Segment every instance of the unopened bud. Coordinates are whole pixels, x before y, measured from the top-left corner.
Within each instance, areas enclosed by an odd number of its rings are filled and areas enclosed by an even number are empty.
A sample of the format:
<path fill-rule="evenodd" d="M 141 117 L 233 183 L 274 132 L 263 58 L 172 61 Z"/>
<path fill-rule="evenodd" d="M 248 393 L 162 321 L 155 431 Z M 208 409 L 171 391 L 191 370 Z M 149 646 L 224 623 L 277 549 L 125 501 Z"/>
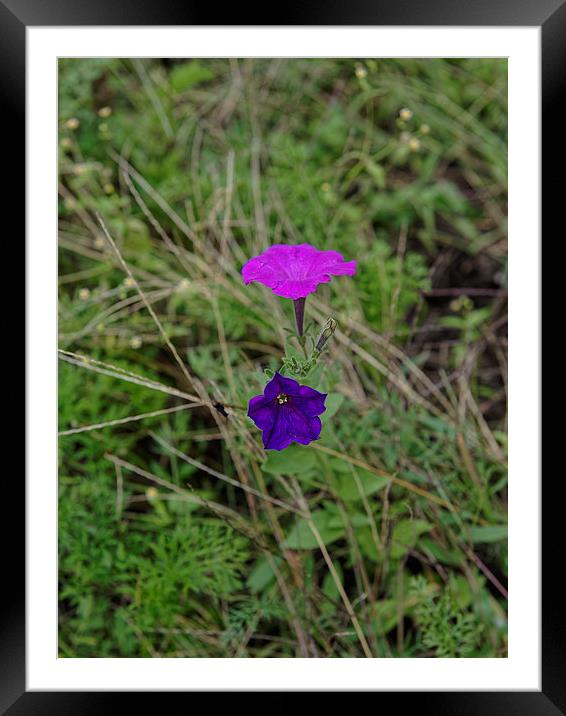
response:
<path fill-rule="evenodd" d="M 319 336 L 316 346 L 316 351 L 321 352 L 324 347 L 335 331 L 337 326 L 336 320 L 332 318 L 329 318 L 326 323 L 322 331 Z"/>

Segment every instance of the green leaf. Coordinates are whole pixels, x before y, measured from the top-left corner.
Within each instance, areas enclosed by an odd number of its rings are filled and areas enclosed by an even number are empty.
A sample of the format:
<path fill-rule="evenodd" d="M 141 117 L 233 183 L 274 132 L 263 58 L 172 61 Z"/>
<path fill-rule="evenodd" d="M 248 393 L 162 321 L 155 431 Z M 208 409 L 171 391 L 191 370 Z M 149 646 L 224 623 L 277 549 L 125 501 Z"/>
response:
<path fill-rule="evenodd" d="M 438 324 L 450 328 L 460 329 L 464 326 L 464 322 L 461 316 L 444 316 L 439 318 Z"/>
<path fill-rule="evenodd" d="M 295 346 L 294 341 L 294 335 L 286 341 L 285 346 L 285 354 L 287 358 L 294 359 L 300 361 L 304 360 L 304 354 L 299 348 Z"/>
<path fill-rule="evenodd" d="M 432 539 L 427 537 L 424 537 L 419 540 L 419 545 L 424 549 L 429 551 L 438 562 L 450 566 L 458 566 L 462 564 L 463 558 L 461 554 L 455 550 L 450 550 L 443 547 Z"/>
<path fill-rule="evenodd" d="M 323 371 L 324 371 L 324 363 L 319 363 L 305 376 L 301 377 L 298 379 L 301 384 L 306 385 L 317 390 L 321 389 L 320 388 L 320 383 Z M 324 423 L 324 417 L 325 413 L 323 413 L 321 418 Z"/>
<path fill-rule="evenodd" d="M 258 562 L 250 574 L 247 580 L 247 586 L 255 593 L 263 590 L 276 578 L 271 565 L 266 558 L 262 558 Z M 279 557 L 273 557 L 277 567 L 283 560 Z"/>
<path fill-rule="evenodd" d="M 413 520 L 409 519 L 402 519 L 394 527 L 391 540 L 392 542 L 391 556 L 394 558 L 401 558 L 412 548 L 416 545 L 421 535 L 433 529 L 433 525 L 422 520 L 417 519 Z"/>
<path fill-rule="evenodd" d="M 263 470 L 267 473 L 281 475 L 281 474 L 292 475 L 303 473 L 315 467 L 316 463 L 316 457 L 313 450 L 297 445 L 292 445 L 281 451 L 271 451 L 262 466 Z"/>
<path fill-rule="evenodd" d="M 371 177 L 373 178 L 378 188 L 383 189 L 385 188 L 386 180 L 386 174 L 384 168 L 380 165 L 367 158 L 366 163 L 366 168 Z"/>
<path fill-rule="evenodd" d="M 374 605 L 374 618 L 375 630 L 378 634 L 383 635 L 392 630 L 399 620 L 400 615 L 399 608 L 399 602 L 395 599 L 381 599 Z"/>
<path fill-rule="evenodd" d="M 492 543 L 506 540 L 508 532 L 506 525 L 492 525 L 490 526 L 485 526 L 471 527 L 469 531 L 473 543 Z"/>
<path fill-rule="evenodd" d="M 334 393 L 329 393 L 325 401 L 325 405 L 326 409 L 324 413 L 320 416 L 323 423 L 327 421 L 334 416 L 341 406 L 344 400 L 344 396 L 342 394 Z"/>
<path fill-rule="evenodd" d="M 180 65 L 176 65 L 170 74 L 171 85 L 175 91 L 180 92 L 187 90 L 192 87 L 214 78 L 214 73 L 208 68 L 203 66 L 200 62 L 194 60 Z"/>
<path fill-rule="evenodd" d="M 378 476 L 364 469 L 358 469 L 357 474 L 361 489 L 361 494 L 353 474 L 349 471 L 339 476 L 337 491 L 341 498 L 347 502 L 351 502 L 362 499 L 362 496 L 370 496 L 384 487 L 389 483 L 388 479 L 384 477 Z"/>
<path fill-rule="evenodd" d="M 349 516 L 349 521 L 352 527 L 357 528 L 361 528 L 369 526 L 370 521 L 366 513 L 354 513 Z M 332 529 L 338 529 L 342 527 L 343 523 L 343 519 L 342 515 L 335 515 L 330 519 L 328 523 L 328 527 Z"/>
<path fill-rule="evenodd" d="M 331 600 L 335 601 L 339 601 L 340 595 L 334 579 L 331 573 L 327 572 L 323 581 L 322 590 L 325 595 Z M 343 582 L 343 574 L 341 566 L 339 562 L 335 562 L 335 568 L 341 582 Z"/>
<path fill-rule="evenodd" d="M 317 540 L 306 519 L 302 518 L 297 521 L 284 542 L 284 546 L 289 549 L 304 550 L 316 549 L 319 546 Z M 312 521 L 317 529 L 324 544 L 327 545 L 343 537 L 345 533 L 345 527 L 336 525 L 332 526 L 333 516 L 324 510 L 320 510 L 312 514 Z"/>

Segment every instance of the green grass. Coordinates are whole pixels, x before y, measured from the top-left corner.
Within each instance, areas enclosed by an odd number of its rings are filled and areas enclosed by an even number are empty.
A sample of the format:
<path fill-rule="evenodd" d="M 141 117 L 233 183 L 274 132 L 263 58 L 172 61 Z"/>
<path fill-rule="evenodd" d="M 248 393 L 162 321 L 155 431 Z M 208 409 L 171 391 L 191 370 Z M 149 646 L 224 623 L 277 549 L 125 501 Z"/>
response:
<path fill-rule="evenodd" d="M 507 69 L 505 60 L 105 60 L 60 60 L 60 176 L 59 571 L 60 593 L 59 652 L 62 657 L 503 657 L 507 655 L 506 285 Z M 291 304 L 258 285 L 243 286 L 241 264 L 271 243 L 305 241 L 359 261 L 355 278 L 337 278 L 307 299 L 306 317 L 315 335 L 330 315 L 339 323 L 315 379 L 331 396 L 320 442 L 265 455 L 259 432 L 241 409 L 286 355 L 297 355 Z M 125 272 L 96 217 L 100 215 L 136 282 Z M 227 405 L 228 419 L 209 405 L 191 405 L 191 400 Z M 154 318 L 180 357 L 181 369 Z"/>

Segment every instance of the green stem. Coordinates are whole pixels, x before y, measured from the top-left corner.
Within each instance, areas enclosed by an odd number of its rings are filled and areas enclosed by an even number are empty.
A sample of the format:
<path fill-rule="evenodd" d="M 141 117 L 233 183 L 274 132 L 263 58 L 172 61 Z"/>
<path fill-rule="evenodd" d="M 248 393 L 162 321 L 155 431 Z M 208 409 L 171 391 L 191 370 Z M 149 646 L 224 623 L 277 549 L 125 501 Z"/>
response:
<path fill-rule="evenodd" d="M 304 334 L 304 310 L 306 298 L 302 297 L 294 300 L 294 305 L 295 317 L 298 337 L 302 338 Z"/>

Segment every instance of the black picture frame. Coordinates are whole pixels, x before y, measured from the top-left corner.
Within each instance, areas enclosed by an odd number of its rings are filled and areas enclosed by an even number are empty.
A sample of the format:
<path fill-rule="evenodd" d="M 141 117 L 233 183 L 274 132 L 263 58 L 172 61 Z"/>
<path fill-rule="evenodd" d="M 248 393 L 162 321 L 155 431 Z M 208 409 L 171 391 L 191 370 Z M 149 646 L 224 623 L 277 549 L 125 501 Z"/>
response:
<path fill-rule="evenodd" d="M 14 174 L 24 174 L 26 57 L 26 26 L 118 25 L 216 25 L 220 16 L 224 25 L 276 25 L 537 26 L 542 28 L 542 127 L 548 130 L 542 148 L 545 226 L 557 225 L 561 206 L 562 183 L 555 180 L 554 167 L 565 167 L 566 152 L 563 131 L 563 97 L 566 93 L 566 0 L 398 0 L 394 3 L 381 0 L 363 0 L 287 3 L 271 8 L 271 16 L 258 23 L 257 12 L 249 12 L 253 7 L 233 4 L 225 9 L 192 0 L 98 0 L 94 2 L 71 0 L 0 0 L 0 95 L 3 107 L 4 139 L 8 138 L 14 156 L 3 196 L 7 206 L 21 208 L 21 218 L 25 217 L 24 183 L 13 179 Z M 553 581 L 562 575 L 555 562 L 563 540 L 558 512 L 562 504 L 550 490 L 543 491 L 543 544 L 550 553 L 542 579 L 542 690 L 538 692 L 507 691 L 489 692 L 380 692 L 376 705 L 381 711 L 392 698 L 396 708 L 411 707 L 420 713 L 448 714 L 542 715 L 566 714 L 566 623 L 563 592 Z M 24 520 L 20 519 L 16 527 L 5 519 L 3 606 L 0 616 L 0 711 L 11 716 L 35 714 L 99 714 L 134 708 L 140 693 L 28 692 L 25 685 L 25 546 Z M 24 511 L 25 476 L 14 471 L 4 482 L 4 505 L 20 505 L 20 516 Z M 146 708 L 156 694 L 142 693 Z M 166 696 L 186 699 L 189 694 L 166 692 Z"/>

